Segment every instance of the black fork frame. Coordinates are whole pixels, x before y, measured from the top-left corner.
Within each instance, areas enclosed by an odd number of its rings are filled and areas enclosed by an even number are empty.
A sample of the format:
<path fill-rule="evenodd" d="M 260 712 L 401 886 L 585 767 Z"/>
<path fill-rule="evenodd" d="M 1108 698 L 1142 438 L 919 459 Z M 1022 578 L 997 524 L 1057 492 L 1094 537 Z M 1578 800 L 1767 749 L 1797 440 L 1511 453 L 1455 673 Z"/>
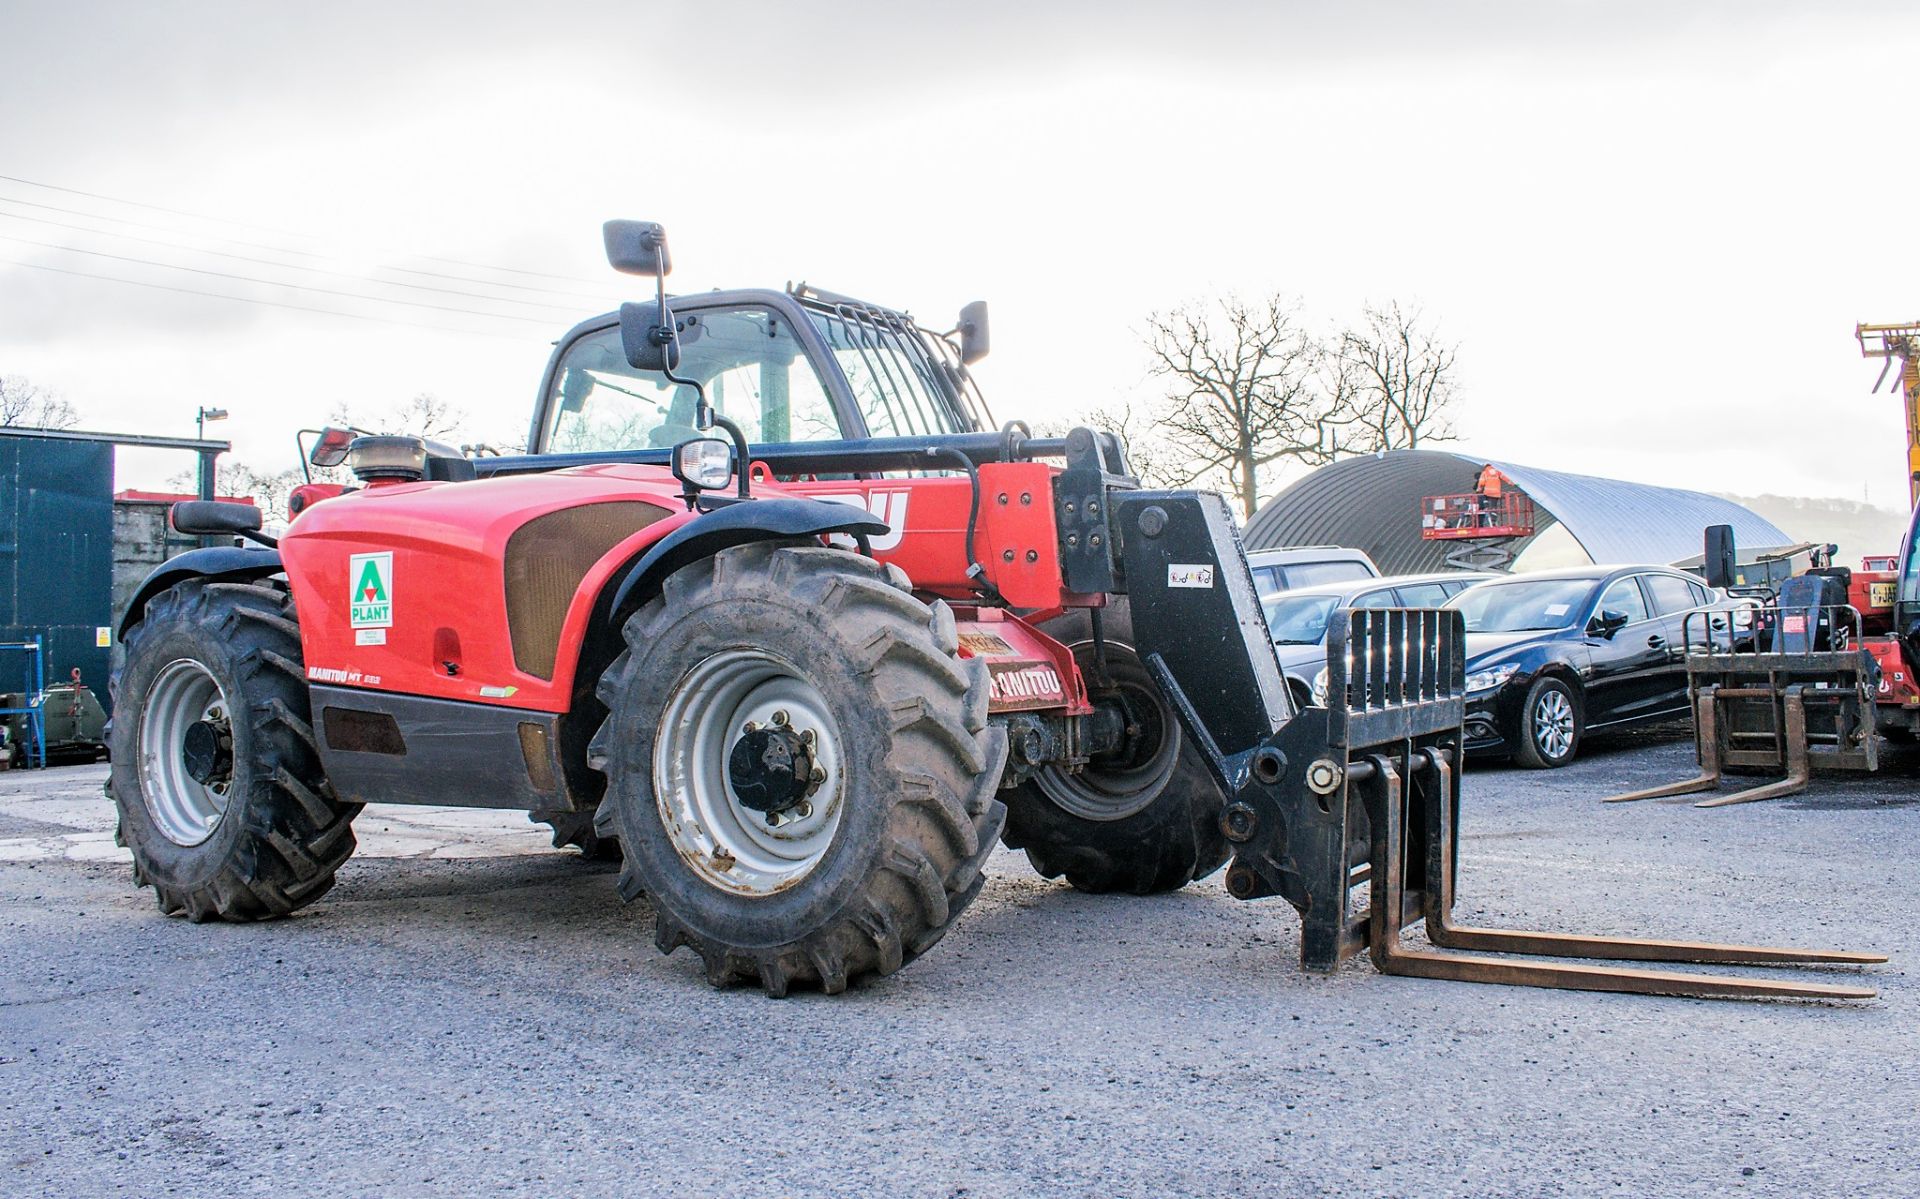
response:
<path fill-rule="evenodd" d="M 1483 956 L 1490 952 L 1536 957 L 1778 965 L 1865 965 L 1887 960 L 1875 954 L 1518 931 L 1457 925 L 1452 920 L 1457 865 L 1464 706 L 1464 628 L 1458 611 L 1360 608 L 1336 613 L 1328 626 L 1327 706 L 1293 711 L 1284 688 L 1272 689 L 1278 671 L 1234 526 L 1219 498 L 1204 493 L 1143 491 L 1113 494 L 1121 566 L 1140 654 L 1228 797 L 1221 824 L 1235 851 L 1225 884 L 1241 900 L 1280 895 L 1296 907 L 1302 920 L 1301 961 L 1308 970 L 1329 971 L 1363 950 L 1384 973 L 1464 981 L 1715 998 L 1868 999 L 1870 988 Z M 1431 949 L 1406 945 L 1402 933 L 1422 923 Z"/>

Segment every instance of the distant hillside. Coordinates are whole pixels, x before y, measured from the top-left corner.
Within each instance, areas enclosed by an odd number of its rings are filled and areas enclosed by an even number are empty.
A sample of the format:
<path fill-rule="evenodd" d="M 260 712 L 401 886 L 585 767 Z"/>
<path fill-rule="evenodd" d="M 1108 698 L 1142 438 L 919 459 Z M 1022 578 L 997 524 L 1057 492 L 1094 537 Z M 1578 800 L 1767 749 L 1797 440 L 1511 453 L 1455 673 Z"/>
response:
<path fill-rule="evenodd" d="M 1834 498 L 1787 497 L 1771 495 L 1743 496 L 1722 493 L 1723 497 L 1742 504 L 1767 519 L 1798 540 L 1819 543 L 1834 543 L 1839 547 L 1835 560 L 1837 565 L 1858 566 L 1860 557 L 1867 554 L 1893 554 L 1898 550 L 1908 526 L 1909 514 L 1853 501 Z"/>

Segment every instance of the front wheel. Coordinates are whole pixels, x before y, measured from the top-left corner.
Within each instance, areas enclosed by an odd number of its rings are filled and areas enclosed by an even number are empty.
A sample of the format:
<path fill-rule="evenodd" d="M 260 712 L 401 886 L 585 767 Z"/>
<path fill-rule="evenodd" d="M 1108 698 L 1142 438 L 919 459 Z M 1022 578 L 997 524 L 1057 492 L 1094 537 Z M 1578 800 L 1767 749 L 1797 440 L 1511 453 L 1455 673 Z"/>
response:
<path fill-rule="evenodd" d="M 761 543 L 731 548 L 671 575 L 662 595 L 625 622 L 626 651 L 605 672 L 598 693 L 610 712 L 589 754 L 609 780 L 597 823 L 604 835 L 617 834 L 626 856 L 619 883 L 624 898 L 650 895 L 656 912 L 656 943 L 663 952 L 690 945 L 716 987 L 750 979 L 777 996 L 799 983 L 838 993 L 864 974 L 889 974 L 931 947 L 978 894 L 1005 812 L 995 795 L 1008 750 L 1005 732 L 986 723 L 989 682 L 983 663 L 958 658 L 955 622 L 943 603 L 924 604 L 909 594 L 904 574 L 856 554 L 813 544 Z"/>
<path fill-rule="evenodd" d="M 350 823 L 361 807 L 336 800 L 320 766 L 294 608 L 286 589 L 271 584 L 192 581 L 157 595 L 127 636 L 124 666 L 113 676 L 110 791 L 119 811 L 118 840 L 132 851 L 136 884 L 154 886 L 161 911 L 194 919 L 244 921 L 285 915 L 323 895 L 356 845 Z"/>
<path fill-rule="evenodd" d="M 1523 702 L 1515 760 L 1522 766 L 1538 769 L 1563 767 L 1573 760 L 1583 733 L 1578 697 L 1566 682 L 1552 677 L 1541 677 L 1531 685 Z"/>
<path fill-rule="evenodd" d="M 1095 698 L 1117 703 L 1127 715 L 1128 735 L 1120 749 L 1096 757 L 1076 774 L 1048 766 L 1007 794 L 1008 816 L 1005 840 L 1010 848 L 1024 849 L 1034 869 L 1045 878 L 1065 877 L 1077 890 L 1145 895 L 1175 890 L 1222 867 L 1230 850 L 1218 823 L 1225 800 L 1196 747 L 1187 742 L 1179 721 L 1133 649 L 1129 610 L 1118 597 L 1102 613 L 1109 686 L 1095 689 Z M 1091 680 L 1095 648 L 1090 614 L 1081 609 L 1044 625 L 1045 632 L 1069 646 Z"/>

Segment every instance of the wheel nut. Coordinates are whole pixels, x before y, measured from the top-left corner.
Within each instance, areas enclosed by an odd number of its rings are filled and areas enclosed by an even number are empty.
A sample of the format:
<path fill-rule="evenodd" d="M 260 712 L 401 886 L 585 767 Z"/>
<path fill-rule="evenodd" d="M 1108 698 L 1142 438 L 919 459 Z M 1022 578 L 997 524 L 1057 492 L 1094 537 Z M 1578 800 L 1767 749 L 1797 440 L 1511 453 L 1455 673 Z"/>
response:
<path fill-rule="evenodd" d="M 815 731 L 809 729 L 801 732 L 802 741 L 811 746 L 817 740 Z"/>
<path fill-rule="evenodd" d="M 783 710 L 778 710 L 773 713 L 772 718 L 773 724 L 780 726 L 786 726 L 789 722 L 789 716 L 787 712 Z"/>
<path fill-rule="evenodd" d="M 826 773 L 823 767 L 815 766 L 810 775 L 810 782 L 817 786 L 824 783 L 826 779 Z"/>
<path fill-rule="evenodd" d="M 743 726 L 742 731 L 743 735 L 752 733 L 759 728 L 758 722 L 748 721 Z"/>
<path fill-rule="evenodd" d="M 812 815 L 813 811 L 809 803 L 803 801 L 795 807 L 795 811 L 798 818 L 804 819 Z"/>

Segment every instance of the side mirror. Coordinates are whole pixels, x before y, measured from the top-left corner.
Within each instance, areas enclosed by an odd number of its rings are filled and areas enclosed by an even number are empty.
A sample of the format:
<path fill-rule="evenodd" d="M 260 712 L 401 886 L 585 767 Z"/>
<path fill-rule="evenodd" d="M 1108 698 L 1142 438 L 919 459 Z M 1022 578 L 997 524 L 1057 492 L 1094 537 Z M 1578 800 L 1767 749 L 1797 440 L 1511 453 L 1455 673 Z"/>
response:
<path fill-rule="evenodd" d="M 732 481 L 734 472 L 733 447 L 729 442 L 716 438 L 698 438 L 682 442 L 674 447 L 671 462 L 672 473 L 688 489 L 689 495 L 695 490 L 718 490 L 727 487 Z"/>
<path fill-rule="evenodd" d="M 958 329 L 961 336 L 961 347 L 960 354 L 962 362 L 969 365 L 983 358 L 989 353 L 990 343 L 987 302 L 975 301 L 964 306 L 961 310 Z"/>
<path fill-rule="evenodd" d="M 1588 627 L 1588 633 L 1610 639 L 1629 623 L 1629 616 L 1625 613 L 1615 610 L 1604 610 L 1590 620 Z"/>
<path fill-rule="evenodd" d="M 321 430 L 319 437 L 307 456 L 312 465 L 324 468 L 338 466 L 345 460 L 349 446 L 358 434 L 353 429 L 329 426 Z"/>
<path fill-rule="evenodd" d="M 608 262 L 618 271 L 642 276 L 660 278 L 671 273 L 671 261 L 663 226 L 657 223 L 631 220 L 609 220 L 602 227 Z"/>
<path fill-rule="evenodd" d="M 570 365 L 565 371 L 560 390 L 560 410 L 564 413 L 573 414 L 583 410 L 588 396 L 592 391 L 594 382 L 585 369 Z"/>
<path fill-rule="evenodd" d="M 651 371 L 672 371 L 679 366 L 679 348 L 674 333 L 672 312 L 662 300 L 640 303 L 622 303 L 620 310 L 620 328 L 623 351 L 629 364 L 636 369 Z"/>
<path fill-rule="evenodd" d="M 1703 573 L 1709 587 L 1723 589 L 1734 585 L 1737 568 L 1737 554 L 1733 526 L 1722 524 L 1705 527 Z"/>

